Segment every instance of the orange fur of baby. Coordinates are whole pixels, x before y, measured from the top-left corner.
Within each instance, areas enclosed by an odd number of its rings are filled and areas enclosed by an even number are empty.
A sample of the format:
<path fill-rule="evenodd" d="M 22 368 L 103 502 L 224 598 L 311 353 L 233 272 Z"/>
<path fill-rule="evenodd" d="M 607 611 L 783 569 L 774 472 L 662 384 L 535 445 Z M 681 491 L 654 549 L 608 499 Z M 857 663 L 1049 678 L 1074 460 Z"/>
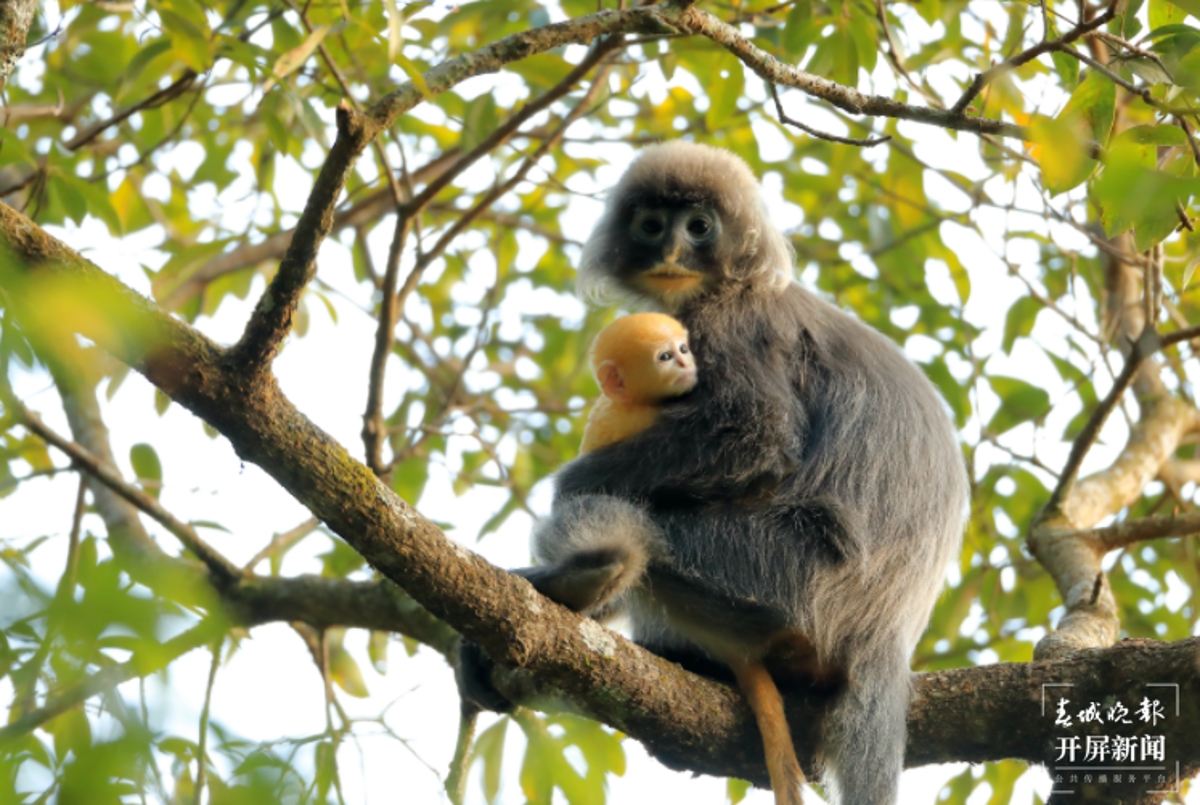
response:
<path fill-rule="evenodd" d="M 696 383 L 695 365 L 687 345 L 687 331 L 676 319 L 659 313 L 640 313 L 617 319 L 600 333 L 592 348 L 592 366 L 604 395 L 595 404 L 589 416 L 580 452 L 587 452 L 627 438 L 650 426 L 657 415 L 659 405 L 667 399 L 690 391 Z"/>

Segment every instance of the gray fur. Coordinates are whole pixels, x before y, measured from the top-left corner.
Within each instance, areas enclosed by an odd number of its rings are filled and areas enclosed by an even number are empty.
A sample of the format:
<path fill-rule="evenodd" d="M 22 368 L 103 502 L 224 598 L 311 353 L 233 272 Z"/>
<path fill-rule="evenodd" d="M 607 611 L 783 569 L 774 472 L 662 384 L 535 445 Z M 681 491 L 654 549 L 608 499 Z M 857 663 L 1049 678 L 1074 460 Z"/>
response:
<path fill-rule="evenodd" d="M 582 495 L 557 501 L 552 517 L 540 522 L 533 535 L 533 554 L 542 567 L 554 568 L 556 572 L 572 567 L 563 584 L 569 587 L 585 587 L 587 602 L 566 601 L 546 587 L 552 582 L 541 583 L 535 578 L 530 579 L 541 592 L 601 621 L 626 606 L 625 591 L 640 583 L 651 560 L 662 562 L 669 561 L 669 554 L 661 533 L 642 506 L 607 496 Z"/>
<path fill-rule="evenodd" d="M 943 583 L 945 569 L 959 549 L 969 486 L 956 436 L 932 384 L 882 335 L 790 281 L 793 257 L 786 239 L 768 221 L 757 183 L 743 161 L 723 150 L 680 142 L 646 148 L 620 181 L 584 251 L 579 285 L 586 296 L 630 299 L 669 311 L 687 326 L 700 380 L 695 391 L 667 403 L 652 428 L 581 457 L 560 470 L 552 516 L 536 537 L 541 572 L 569 584 L 578 558 L 617 543 L 648 559 L 625 563 L 598 607 L 575 606 L 607 615 L 627 605 L 636 641 L 699 672 L 719 674 L 722 664 L 744 656 L 771 664 L 774 636 L 798 633 L 810 643 L 818 661 L 842 681 L 823 724 L 824 776 L 841 805 L 891 805 L 903 761 L 909 686 L 908 662 Z M 695 292 L 658 294 L 646 288 L 646 273 L 672 259 L 706 278 Z M 630 235 L 634 211 L 662 210 L 670 229 L 662 245 L 647 245 L 644 231 Z M 684 225 L 697 210 L 712 211 L 721 224 L 715 243 L 687 242 Z"/>

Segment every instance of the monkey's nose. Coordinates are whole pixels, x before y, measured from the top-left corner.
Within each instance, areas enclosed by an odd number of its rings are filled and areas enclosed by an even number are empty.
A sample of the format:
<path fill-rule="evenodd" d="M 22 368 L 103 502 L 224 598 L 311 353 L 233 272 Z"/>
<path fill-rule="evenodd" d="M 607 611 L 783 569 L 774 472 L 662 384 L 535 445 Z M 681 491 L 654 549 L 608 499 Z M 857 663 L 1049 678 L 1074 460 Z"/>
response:
<path fill-rule="evenodd" d="M 666 263 L 672 264 L 676 263 L 681 254 L 683 245 L 681 239 L 673 233 L 664 246 L 663 256 Z"/>

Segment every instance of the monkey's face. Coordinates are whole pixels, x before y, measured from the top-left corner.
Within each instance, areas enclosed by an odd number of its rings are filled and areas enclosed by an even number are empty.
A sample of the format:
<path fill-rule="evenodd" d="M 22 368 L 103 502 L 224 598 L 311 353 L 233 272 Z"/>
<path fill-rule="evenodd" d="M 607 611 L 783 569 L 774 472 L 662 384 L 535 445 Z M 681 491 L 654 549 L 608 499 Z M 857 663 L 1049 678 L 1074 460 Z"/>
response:
<path fill-rule="evenodd" d="M 714 287 L 724 276 L 723 268 L 731 259 L 720 212 L 712 203 L 659 197 L 641 199 L 624 210 L 619 226 L 625 232 L 626 244 L 616 272 L 618 280 L 629 288 L 652 298 L 668 310 L 677 310 L 688 299 Z"/>
<path fill-rule="evenodd" d="M 636 360 L 631 360 L 629 385 L 631 403 L 654 404 L 671 397 L 681 395 L 693 389 L 697 380 L 694 357 L 690 350 L 685 335 L 673 335 L 660 341 L 649 343 Z"/>
<path fill-rule="evenodd" d="M 649 303 L 670 313 L 679 313 L 696 298 L 729 286 L 750 283 L 765 289 L 783 289 L 790 280 L 794 261 L 790 243 L 769 221 L 757 181 L 745 162 L 726 150 L 677 140 L 645 148 L 616 185 L 607 202 L 605 212 L 583 248 L 577 286 L 582 296 L 603 304 L 618 299 Z"/>

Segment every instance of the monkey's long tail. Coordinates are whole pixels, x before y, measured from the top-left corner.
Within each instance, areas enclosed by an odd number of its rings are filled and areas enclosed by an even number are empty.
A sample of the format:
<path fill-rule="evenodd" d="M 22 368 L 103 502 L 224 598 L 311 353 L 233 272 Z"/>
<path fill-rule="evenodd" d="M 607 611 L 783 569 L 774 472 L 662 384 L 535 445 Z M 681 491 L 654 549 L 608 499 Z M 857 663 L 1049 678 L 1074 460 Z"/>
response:
<path fill-rule="evenodd" d="M 781 696 L 771 676 L 760 661 L 753 660 L 736 664 L 732 667 L 738 683 L 755 715 L 762 738 L 767 766 L 776 805 L 803 805 L 801 790 L 805 778 L 797 759 L 785 715 Z"/>

